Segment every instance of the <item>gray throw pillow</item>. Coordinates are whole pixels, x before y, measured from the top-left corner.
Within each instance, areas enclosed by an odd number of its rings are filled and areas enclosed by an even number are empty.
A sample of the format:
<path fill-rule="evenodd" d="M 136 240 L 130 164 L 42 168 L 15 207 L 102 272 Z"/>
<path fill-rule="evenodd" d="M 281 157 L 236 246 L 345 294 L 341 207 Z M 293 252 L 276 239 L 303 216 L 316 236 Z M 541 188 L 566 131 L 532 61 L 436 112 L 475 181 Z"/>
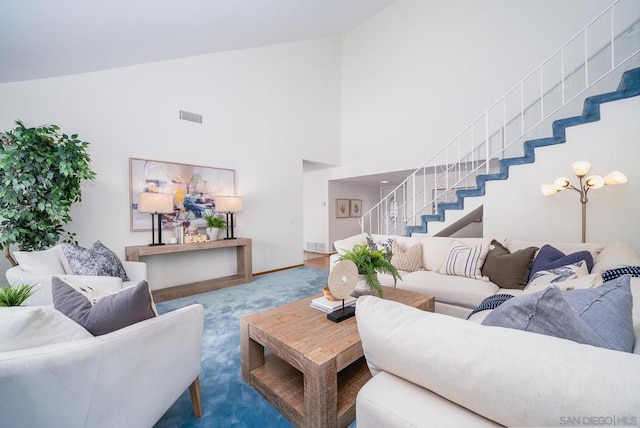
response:
<path fill-rule="evenodd" d="M 554 286 L 533 294 L 518 296 L 507 301 L 491 312 L 483 321 L 483 325 L 506 327 L 563 338 L 580 343 L 621 351 L 632 352 L 634 344 L 632 317 L 632 300 L 629 276 L 624 276 L 593 289 L 563 291 Z"/>
<path fill-rule="evenodd" d="M 487 276 L 491 281 L 502 288 L 511 289 L 524 289 L 528 282 L 530 270 L 538 247 L 529 247 L 512 253 L 505 247 L 497 241 L 493 240 L 489 251 L 481 271 L 483 276 Z"/>
<path fill-rule="evenodd" d="M 115 253 L 105 246 L 100 241 L 96 241 L 90 249 L 86 249 L 82 247 L 70 244 L 63 243 L 61 246 L 64 256 L 63 263 L 68 274 L 81 275 L 106 276 L 120 277 L 124 281 L 130 281 L 120 260 Z"/>
<path fill-rule="evenodd" d="M 103 335 L 133 324 L 156 316 L 155 310 L 148 283 L 144 280 L 132 287 L 123 289 L 116 293 L 105 296 L 93 304 L 87 297 L 71 286 L 57 277 L 52 277 L 52 291 L 54 308 L 82 326 L 94 336 Z"/>

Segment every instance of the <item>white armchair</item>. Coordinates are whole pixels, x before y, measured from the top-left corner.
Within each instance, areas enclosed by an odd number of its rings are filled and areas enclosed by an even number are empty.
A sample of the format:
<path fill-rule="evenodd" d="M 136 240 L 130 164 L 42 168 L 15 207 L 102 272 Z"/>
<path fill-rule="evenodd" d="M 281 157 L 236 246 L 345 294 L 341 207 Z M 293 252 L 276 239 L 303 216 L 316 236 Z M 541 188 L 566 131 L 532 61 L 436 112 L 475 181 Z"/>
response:
<path fill-rule="evenodd" d="M 60 257 L 62 253 L 57 246 L 48 250 L 28 253 L 23 253 L 22 257 L 18 258 L 19 265 L 6 270 L 6 279 L 10 285 L 24 283 L 36 285 L 37 291 L 24 304 L 28 306 L 52 305 L 51 279 L 55 275 L 71 285 L 83 285 L 103 289 L 109 292 L 114 292 L 147 279 L 147 268 L 146 263 L 141 262 L 121 261 L 130 281 L 124 282 L 119 277 L 101 276 L 71 275 L 65 273 Z"/>
<path fill-rule="evenodd" d="M 28 427 L 103 428 L 118 427 L 147 428 L 154 425 L 188 387 L 191 393 L 193 408 L 196 417 L 203 415 L 198 378 L 200 373 L 203 326 L 203 306 L 190 305 L 104 335 L 0 353 L 0 425 L 10 427 Z M 31 308 L 46 311 L 56 311 L 51 307 Z M 14 308 L 0 308 L 10 312 Z"/>

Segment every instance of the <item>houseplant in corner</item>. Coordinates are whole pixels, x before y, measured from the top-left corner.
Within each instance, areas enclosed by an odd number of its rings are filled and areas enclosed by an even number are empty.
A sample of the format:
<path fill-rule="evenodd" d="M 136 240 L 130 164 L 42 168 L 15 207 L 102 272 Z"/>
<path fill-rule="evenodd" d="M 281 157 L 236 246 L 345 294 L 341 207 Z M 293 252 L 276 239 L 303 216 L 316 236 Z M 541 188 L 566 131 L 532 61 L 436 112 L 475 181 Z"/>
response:
<path fill-rule="evenodd" d="M 363 290 L 359 283 L 363 280 L 366 285 L 372 292 L 380 297 L 383 297 L 383 289 L 378 277 L 378 273 L 385 273 L 391 275 L 394 280 L 394 288 L 398 279 L 401 279 L 400 275 L 397 270 L 390 262 L 390 258 L 386 252 L 382 250 L 374 250 L 366 245 L 356 245 L 349 251 L 340 256 L 339 260 L 350 260 L 356 265 L 359 275 L 362 276 L 356 289 L 356 293 L 361 294 L 366 294 L 366 290 Z"/>
<path fill-rule="evenodd" d="M 226 220 L 221 217 L 217 216 L 208 213 L 204 215 L 204 219 L 207 223 L 207 227 L 206 232 L 210 240 L 214 241 L 218 239 L 220 231 L 227 228 L 227 224 Z"/>
<path fill-rule="evenodd" d="M 17 264 L 10 254 L 9 249 L 10 245 L 15 245 L 24 251 L 42 250 L 51 247 L 61 241 L 75 243 L 75 235 L 63 229 L 64 225 L 71 220 L 70 211 L 72 204 L 81 200 L 81 181 L 95 179 L 95 174 L 90 167 L 90 157 L 87 151 L 88 143 L 78 140 L 77 135 L 60 134 L 58 125 L 47 125 L 30 128 L 25 127 L 21 121 L 16 121 L 16 128 L 0 135 L 0 244 L 4 249 L 4 254 L 13 266 Z"/>

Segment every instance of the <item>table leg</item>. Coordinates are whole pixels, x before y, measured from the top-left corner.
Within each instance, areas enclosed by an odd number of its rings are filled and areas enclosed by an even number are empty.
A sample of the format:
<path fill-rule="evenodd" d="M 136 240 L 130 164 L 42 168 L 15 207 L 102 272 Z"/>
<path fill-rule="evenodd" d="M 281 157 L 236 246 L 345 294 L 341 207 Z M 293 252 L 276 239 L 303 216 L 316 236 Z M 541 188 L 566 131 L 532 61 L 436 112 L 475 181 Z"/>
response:
<path fill-rule="evenodd" d="M 250 338 L 249 329 L 249 324 L 245 321 L 241 319 L 241 326 L 240 330 L 241 336 L 241 371 L 243 380 L 248 384 L 251 385 L 251 371 L 258 367 L 265 365 L 264 352 L 264 346 L 255 341 Z"/>
<path fill-rule="evenodd" d="M 304 401 L 306 426 L 311 428 L 330 427 L 337 427 L 338 422 L 337 413 L 337 368 L 336 361 L 332 360 L 321 366 L 313 365 L 308 362 L 304 363 L 308 366 L 304 369 Z"/>

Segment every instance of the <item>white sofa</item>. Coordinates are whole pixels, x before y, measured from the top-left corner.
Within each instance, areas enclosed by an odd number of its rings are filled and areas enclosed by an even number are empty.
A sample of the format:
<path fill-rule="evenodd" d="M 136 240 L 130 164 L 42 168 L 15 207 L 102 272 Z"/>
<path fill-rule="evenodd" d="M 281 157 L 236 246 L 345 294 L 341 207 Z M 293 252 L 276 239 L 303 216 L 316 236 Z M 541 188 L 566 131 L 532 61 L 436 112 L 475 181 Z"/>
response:
<path fill-rule="evenodd" d="M 447 256 L 452 242 L 457 240 L 464 245 L 471 247 L 482 243 L 491 244 L 492 238 L 463 238 L 433 237 L 417 234 L 410 237 L 371 234 L 370 238 L 379 245 L 391 239 L 397 243 L 405 250 L 416 245 L 422 245 L 422 270 L 411 272 L 400 271 L 402 279 L 397 282 L 398 288 L 435 296 L 435 312 L 465 318 L 486 298 L 495 294 L 521 295 L 523 290 L 516 289 L 504 289 L 487 280 L 472 279 L 468 277 L 442 274 L 438 272 Z M 501 239 L 496 239 L 512 252 L 532 246 L 540 248 L 545 244 L 549 244 L 566 254 L 587 249 L 592 255 L 595 263 L 589 275 L 579 279 L 582 286 L 590 286 L 598 272 L 620 266 L 640 265 L 640 256 L 627 246 L 619 243 L 608 244 L 596 243 L 554 243 Z M 338 261 L 341 254 L 358 244 L 367 244 L 367 234 L 361 234 L 334 242 L 337 253 L 330 256 L 330 268 Z M 382 274 L 378 276 L 382 285 L 393 286 L 393 279 L 388 275 Z"/>
<path fill-rule="evenodd" d="M 356 403 L 357 428 L 391 427 L 534 426 L 637 426 L 640 420 L 640 280 L 633 284 L 634 301 L 635 353 L 627 353 L 582 344 L 559 338 L 512 329 L 486 326 L 442 314 L 424 312 L 404 305 L 370 296 L 360 297 L 356 307 L 356 317 L 366 360 L 374 376 L 359 392 Z"/>
<path fill-rule="evenodd" d="M 359 428 L 377 427 L 548 426 L 639 425 L 640 419 L 640 278 L 631 278 L 632 314 L 635 343 L 632 353 L 596 347 L 550 336 L 501 327 L 492 327 L 479 324 L 489 310 L 473 315 L 474 322 L 463 319 L 488 296 L 499 293 L 516 295 L 527 294 L 527 290 L 503 289 L 488 281 L 441 274 L 437 272 L 454 238 L 412 237 L 391 237 L 407 248 L 417 244 L 422 245 L 425 270 L 403 273 L 397 287 L 436 296 L 436 313 L 424 312 L 404 305 L 370 296 L 360 297 L 356 307 L 356 316 L 365 357 L 373 375 L 357 395 L 356 415 Z M 565 282 L 575 284 L 576 288 L 590 288 L 601 271 L 626 266 L 640 266 L 640 256 L 624 244 L 584 244 L 550 243 L 565 253 L 588 249 L 595 259 L 591 274 Z M 336 249 L 341 252 L 365 241 L 363 235 L 336 242 Z M 541 247 L 544 243 L 507 240 L 500 240 L 512 251 L 531 246 Z M 490 239 L 456 239 L 471 247 Z M 382 243 L 390 237 L 373 235 L 374 242 Z M 390 278 L 380 275 L 381 281 L 389 285 Z M 332 267 L 339 257 L 332 255 Z"/>
<path fill-rule="evenodd" d="M 72 428 L 78 427 L 105 428 L 119 427 L 148 428 L 154 425 L 189 386 L 196 416 L 202 415 L 198 378 L 200 371 L 203 324 L 203 309 L 201 305 L 192 305 L 129 326 L 105 335 L 94 337 L 81 327 L 49 306 L 18 308 L 0 308 L 0 311 L 32 311 L 41 322 L 41 328 L 53 327 L 52 333 L 43 338 L 50 344 L 0 352 L 0 425 L 15 428 L 49 427 Z M 66 338 L 61 336 L 60 330 L 68 331 Z M 32 323 L 26 323 L 26 328 L 33 327 Z"/>
<path fill-rule="evenodd" d="M 112 292 L 134 285 L 140 281 L 147 279 L 147 267 L 145 262 L 120 261 L 130 281 L 123 282 L 120 277 L 106 276 L 73 275 L 66 272 L 62 262 L 63 255 L 59 245 L 45 251 L 24 252 L 19 265 L 12 267 L 6 271 L 6 279 L 10 285 L 24 283 L 36 286 L 36 291 L 24 304 L 29 306 L 48 305 L 53 305 L 51 286 L 53 275 L 72 285 L 80 284 L 86 286 L 90 286 Z"/>

